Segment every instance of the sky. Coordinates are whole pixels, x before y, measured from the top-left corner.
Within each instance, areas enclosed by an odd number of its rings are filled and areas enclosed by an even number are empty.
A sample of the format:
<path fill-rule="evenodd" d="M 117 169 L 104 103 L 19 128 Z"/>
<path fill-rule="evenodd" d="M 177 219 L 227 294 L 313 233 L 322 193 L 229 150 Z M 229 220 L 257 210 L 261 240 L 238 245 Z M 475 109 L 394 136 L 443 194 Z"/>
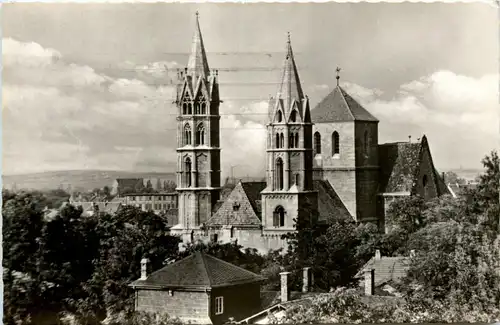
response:
<path fill-rule="evenodd" d="M 492 5 L 476 3 L 331 3 L 258 3 L 234 4 L 196 3 L 186 4 L 164 3 L 65 4 L 19 3 L 3 4 L 1 12 L 2 30 L 3 174 L 16 174 L 60 170 L 88 169 L 159 172 L 175 170 L 176 109 L 173 103 L 176 69 L 186 66 L 194 32 L 195 12 L 199 11 L 200 23 L 210 68 L 219 70 L 221 105 L 221 151 L 222 174 L 228 176 L 232 165 L 235 176 L 264 175 L 265 166 L 265 124 L 268 98 L 276 94 L 289 31 L 303 88 L 313 107 L 335 87 L 335 67 L 341 67 L 340 85 L 379 119 L 379 142 L 408 141 L 408 136 L 415 140 L 425 134 L 428 138 L 434 162 L 438 170 L 457 168 L 481 168 L 481 159 L 492 150 L 499 147 L 498 74 L 498 11 Z"/>

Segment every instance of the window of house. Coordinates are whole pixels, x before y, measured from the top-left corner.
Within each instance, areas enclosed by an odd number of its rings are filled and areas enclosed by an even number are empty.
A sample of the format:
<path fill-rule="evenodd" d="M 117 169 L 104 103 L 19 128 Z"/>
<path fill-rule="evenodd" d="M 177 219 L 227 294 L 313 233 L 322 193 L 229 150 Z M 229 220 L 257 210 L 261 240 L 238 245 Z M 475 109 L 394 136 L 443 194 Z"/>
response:
<path fill-rule="evenodd" d="M 314 153 L 317 154 L 321 154 L 321 136 L 319 132 L 315 132 L 314 137 Z"/>
<path fill-rule="evenodd" d="M 220 297 L 216 297 L 215 302 L 215 313 L 216 315 L 220 315 L 223 314 L 223 298 L 222 296 Z"/>
<path fill-rule="evenodd" d="M 240 204 L 238 202 L 234 202 L 233 205 L 233 211 L 238 211 L 240 207 Z"/>
<path fill-rule="evenodd" d="M 332 135 L 332 156 L 339 154 L 339 135 L 337 131 L 334 131 Z"/>

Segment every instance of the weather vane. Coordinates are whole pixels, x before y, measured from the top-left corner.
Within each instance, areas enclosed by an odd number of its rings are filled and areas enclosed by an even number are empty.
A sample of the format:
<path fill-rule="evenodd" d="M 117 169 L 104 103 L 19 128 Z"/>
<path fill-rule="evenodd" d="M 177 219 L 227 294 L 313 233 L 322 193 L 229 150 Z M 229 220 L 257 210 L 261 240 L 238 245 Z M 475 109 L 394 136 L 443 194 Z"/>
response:
<path fill-rule="evenodd" d="M 340 73 L 341 70 L 338 66 L 336 69 L 336 74 L 337 86 L 339 85 Z"/>

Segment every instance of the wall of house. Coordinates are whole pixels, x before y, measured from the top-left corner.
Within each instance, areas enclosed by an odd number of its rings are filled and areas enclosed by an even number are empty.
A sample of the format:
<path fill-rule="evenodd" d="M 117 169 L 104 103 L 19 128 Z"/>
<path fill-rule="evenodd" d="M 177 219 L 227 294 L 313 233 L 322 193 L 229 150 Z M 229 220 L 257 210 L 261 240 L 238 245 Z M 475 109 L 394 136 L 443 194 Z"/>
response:
<path fill-rule="evenodd" d="M 174 291 L 171 297 L 168 291 L 140 289 L 136 291 L 136 311 L 155 312 L 166 313 L 172 317 L 177 317 L 186 322 L 190 322 L 200 324 L 206 324 L 210 323 L 210 297 L 209 293 L 199 292 Z"/>
<path fill-rule="evenodd" d="M 222 324 L 228 321 L 231 316 L 237 321 L 246 318 L 259 311 L 260 311 L 260 284 L 256 283 L 250 284 L 212 289 L 210 297 L 211 304 L 210 313 L 210 317 L 214 325 Z M 220 315 L 216 315 L 216 297 L 223 297 L 223 313 Z"/>

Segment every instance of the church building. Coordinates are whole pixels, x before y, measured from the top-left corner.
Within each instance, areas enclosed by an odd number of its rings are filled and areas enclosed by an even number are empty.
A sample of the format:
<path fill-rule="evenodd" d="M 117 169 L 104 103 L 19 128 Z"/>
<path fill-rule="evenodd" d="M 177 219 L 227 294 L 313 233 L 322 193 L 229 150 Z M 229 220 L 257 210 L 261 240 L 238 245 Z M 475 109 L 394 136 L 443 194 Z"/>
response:
<path fill-rule="evenodd" d="M 338 74 L 336 87 L 311 110 L 308 97 L 303 91 L 289 36 L 286 42 L 286 51 L 281 78 L 276 96 L 270 99 L 267 118 L 266 177 L 266 182 L 240 182 L 223 202 L 219 202 L 220 192 L 220 129 L 218 73 L 209 69 L 197 15 L 191 55 L 177 90 L 178 127 L 177 134 L 179 215 L 178 224 L 171 228 L 172 234 L 182 236 L 184 242 L 207 240 L 226 242 L 236 241 L 241 245 L 265 251 L 287 246 L 280 236 L 295 230 L 295 219 L 315 223 L 325 223 L 334 217 L 348 217 L 357 222 L 373 222 L 383 229 L 385 216 L 391 202 L 405 196 L 419 195 L 427 199 L 450 193 L 442 178 L 434 167 L 426 135 L 414 142 L 378 143 L 378 120 L 340 86 Z"/>

